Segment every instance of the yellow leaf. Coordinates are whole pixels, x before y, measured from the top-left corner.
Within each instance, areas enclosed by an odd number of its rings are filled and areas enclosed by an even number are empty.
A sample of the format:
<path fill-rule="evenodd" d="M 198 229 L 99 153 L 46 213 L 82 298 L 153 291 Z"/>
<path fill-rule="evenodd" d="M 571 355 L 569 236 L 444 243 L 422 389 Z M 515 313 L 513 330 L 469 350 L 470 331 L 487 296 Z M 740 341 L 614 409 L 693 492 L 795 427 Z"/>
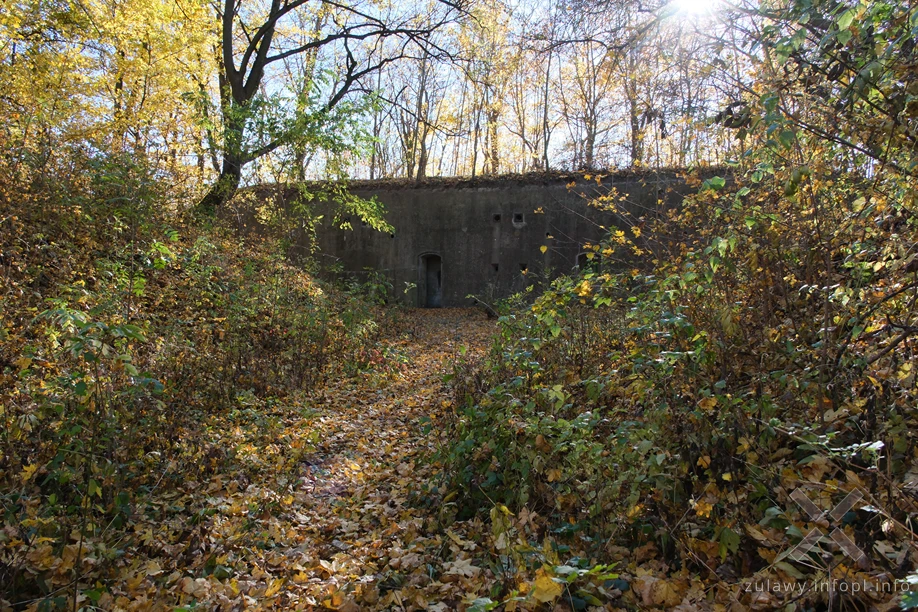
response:
<path fill-rule="evenodd" d="M 301 571 L 296 574 L 293 577 L 294 582 L 298 584 L 302 584 L 306 583 L 310 580 L 311 576 L 305 572 Z"/>
<path fill-rule="evenodd" d="M 675 589 L 672 584 L 664 580 L 658 580 L 651 585 L 651 596 L 654 604 L 660 606 L 670 609 L 676 606 L 681 602 L 682 598 Z"/>
<path fill-rule="evenodd" d="M 731 472 L 727 472 L 722 474 L 721 478 L 725 481 L 732 481 L 732 474 Z"/>
<path fill-rule="evenodd" d="M 704 500 L 699 500 L 694 504 L 694 508 L 698 517 L 708 517 L 713 509 L 713 505 Z"/>
<path fill-rule="evenodd" d="M 563 592 L 563 587 L 552 579 L 543 569 L 539 569 L 536 574 L 536 578 L 532 586 L 532 596 L 537 602 L 544 603 L 550 602 L 560 597 Z"/>
<path fill-rule="evenodd" d="M 335 609 L 341 607 L 344 602 L 344 595 L 339 591 L 334 592 L 331 597 L 322 601 L 323 605 L 328 608 Z"/>
<path fill-rule="evenodd" d="M 548 482 L 553 482 L 560 481 L 562 475 L 561 470 L 557 469 L 550 469 L 547 473 Z"/>
<path fill-rule="evenodd" d="M 467 550 L 472 550 L 477 547 L 475 543 L 467 540 L 463 540 L 461 537 L 451 530 L 448 529 L 446 532 L 447 536 L 456 544 L 461 547 Z"/>
<path fill-rule="evenodd" d="M 710 412 L 717 405 L 717 401 L 715 397 L 706 397 L 699 401 L 699 407 L 706 412 Z"/>
<path fill-rule="evenodd" d="M 32 359 L 27 357 L 21 357 L 14 362 L 19 368 L 20 370 L 24 370 L 28 368 L 32 363 Z"/>
<path fill-rule="evenodd" d="M 710 456 L 702 456 L 698 458 L 697 462 L 697 466 L 702 467 L 704 470 L 710 466 L 711 460 Z"/>
<path fill-rule="evenodd" d="M 32 464 L 34 465 L 27 466 L 23 469 L 20 475 L 20 479 L 22 483 L 28 482 L 32 477 L 39 466 L 36 464 Z"/>
<path fill-rule="evenodd" d="M 285 582 L 285 579 L 281 578 L 273 580 L 271 584 L 265 592 L 264 597 L 271 597 L 279 593 Z"/>
<path fill-rule="evenodd" d="M 542 245 L 540 248 L 540 250 L 543 254 L 547 252 L 548 248 L 546 245 Z"/>
<path fill-rule="evenodd" d="M 769 542 L 769 538 L 760 530 L 754 526 L 748 524 L 744 526 L 747 533 L 752 537 L 759 542 Z"/>
<path fill-rule="evenodd" d="M 158 562 L 151 560 L 146 565 L 145 572 L 147 576 L 156 576 L 163 573 L 163 568 Z"/>
<path fill-rule="evenodd" d="M 140 588 L 146 577 L 142 574 L 138 574 L 127 578 L 125 584 L 129 590 L 134 591 Z M 69 567 L 66 569 L 70 569 Z"/>

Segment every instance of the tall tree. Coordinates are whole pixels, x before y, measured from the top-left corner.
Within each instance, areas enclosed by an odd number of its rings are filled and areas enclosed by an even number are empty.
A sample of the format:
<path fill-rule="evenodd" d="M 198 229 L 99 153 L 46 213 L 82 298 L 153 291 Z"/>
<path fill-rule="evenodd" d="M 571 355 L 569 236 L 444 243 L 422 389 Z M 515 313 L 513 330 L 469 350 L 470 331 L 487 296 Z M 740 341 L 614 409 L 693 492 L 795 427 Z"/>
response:
<path fill-rule="evenodd" d="M 201 210 L 209 212 L 224 204 L 238 189 L 244 166 L 282 147 L 307 138 L 331 118 L 332 113 L 364 77 L 397 60 L 426 53 L 441 55 L 445 51 L 432 45 L 431 35 L 461 14 L 462 5 L 446 0 L 438 0 L 425 7 L 385 2 L 381 4 L 369 1 L 339 2 L 332 0 L 269 0 L 268 6 L 244 0 L 225 0 L 218 10 L 221 31 L 219 65 L 220 108 L 223 124 L 221 171 L 217 180 L 198 205 Z M 323 100 L 291 109 L 292 116 L 270 122 L 251 143 L 248 131 L 259 108 L 259 96 L 265 96 L 266 81 L 274 64 L 295 56 L 308 53 L 327 54 L 334 60 L 332 77 L 311 92 Z M 284 27 L 291 17 L 305 11 L 318 15 L 327 10 L 329 19 L 316 19 L 316 30 L 305 40 L 289 36 Z"/>
<path fill-rule="evenodd" d="M 561 110 L 571 135 L 572 161 L 575 168 L 593 169 L 602 164 L 608 164 L 610 158 L 600 155 L 604 137 L 615 123 L 612 113 L 612 96 L 614 85 L 610 56 L 605 47 L 592 41 L 570 45 L 570 58 L 561 74 L 560 89 Z"/>

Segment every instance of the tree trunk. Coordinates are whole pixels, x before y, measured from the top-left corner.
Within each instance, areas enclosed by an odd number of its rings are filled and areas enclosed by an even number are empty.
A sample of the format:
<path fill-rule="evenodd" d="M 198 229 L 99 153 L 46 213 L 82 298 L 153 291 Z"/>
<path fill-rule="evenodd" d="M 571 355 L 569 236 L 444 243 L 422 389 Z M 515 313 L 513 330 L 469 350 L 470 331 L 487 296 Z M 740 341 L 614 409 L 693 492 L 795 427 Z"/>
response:
<path fill-rule="evenodd" d="M 589 170 L 594 170 L 594 151 L 596 135 L 596 128 L 594 120 L 588 120 L 586 127 L 586 132 L 584 146 L 584 169 Z"/>
<path fill-rule="evenodd" d="M 643 161 L 643 137 L 640 119 L 639 109 L 636 100 L 629 99 L 630 130 L 631 144 L 630 149 L 631 163 L 632 167 L 637 167 L 641 165 Z"/>
<path fill-rule="evenodd" d="M 208 192 L 196 206 L 197 212 L 211 216 L 234 196 L 240 183 L 242 169 L 246 161 L 243 152 L 243 147 L 246 125 L 246 121 L 237 108 L 233 110 L 233 102 L 228 99 L 228 92 L 224 88 L 223 113 L 225 122 L 224 135 L 224 150 L 222 166 L 219 177 Z"/>
<path fill-rule="evenodd" d="M 473 179 L 476 177 L 476 173 L 478 152 L 478 143 L 480 135 L 480 115 L 481 111 L 480 107 L 476 107 L 475 116 L 475 120 L 473 142 L 473 151 L 471 163 L 471 175 Z"/>
<path fill-rule="evenodd" d="M 488 138 L 490 146 L 490 152 L 491 174 L 498 175 L 500 170 L 498 131 L 498 122 L 500 118 L 500 110 L 493 107 L 488 110 L 487 116 L 488 124 Z"/>
<path fill-rule="evenodd" d="M 427 144 L 428 132 L 428 125 L 424 122 L 423 127 L 419 126 L 419 131 L 418 154 L 416 176 L 416 181 L 420 181 L 426 178 L 426 170 L 429 159 L 429 153 Z"/>
<path fill-rule="evenodd" d="M 237 191 L 241 180 L 242 160 L 237 156 L 225 155 L 220 176 L 208 192 L 196 206 L 198 212 L 208 215 L 213 215 L 217 209 L 229 201 Z"/>
<path fill-rule="evenodd" d="M 542 153 L 543 161 L 543 171 L 549 172 L 549 142 L 550 136 L 549 113 L 549 92 L 550 78 L 551 56 L 551 51 L 549 51 L 546 66 L 543 93 L 542 141 L 543 149 Z"/>

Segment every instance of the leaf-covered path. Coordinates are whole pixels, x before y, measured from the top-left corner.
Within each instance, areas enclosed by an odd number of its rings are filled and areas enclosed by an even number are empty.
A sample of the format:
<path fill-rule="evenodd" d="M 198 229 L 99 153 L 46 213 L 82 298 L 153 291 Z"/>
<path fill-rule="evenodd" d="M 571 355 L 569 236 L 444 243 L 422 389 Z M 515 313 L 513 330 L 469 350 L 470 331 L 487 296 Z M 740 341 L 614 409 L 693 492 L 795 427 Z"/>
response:
<path fill-rule="evenodd" d="M 159 561 L 150 561 L 142 574 L 165 590 L 182 591 L 182 603 L 202 602 L 228 609 L 320 609 L 453 609 L 468 593 L 480 571 L 467 558 L 475 546 L 447 528 L 436 506 L 424 511 L 424 487 L 431 483 L 432 467 L 421 458 L 435 444 L 439 418 L 453 406 L 450 389 L 443 379 L 460 353 L 473 354 L 484 350 L 494 327 L 475 310 L 447 309 L 409 312 L 406 333 L 381 345 L 379 354 L 401 363 L 400 371 L 383 378 L 361 375 L 329 383 L 328 387 L 306 398 L 300 417 L 285 416 L 275 444 L 243 443 L 263 478 L 224 485 L 219 477 L 207 487 L 209 521 L 191 538 L 201 542 L 200 551 L 186 550 L 191 567 L 173 566 L 174 573 L 163 580 Z M 241 438 L 252 432 L 226 432 Z"/>
<path fill-rule="evenodd" d="M 461 350 L 481 351 L 494 328 L 477 311 L 455 310 L 412 311 L 408 337 L 387 348 L 401 353 L 404 367 L 395 380 L 374 384 L 358 379 L 343 381 L 315 397 L 316 418 L 310 424 L 321 440 L 316 455 L 305 464 L 305 475 L 288 519 L 288 527 L 305 535 L 303 542 L 285 552 L 302 566 L 282 588 L 288 603 L 319 604 L 337 608 L 364 608 L 373 604 L 407 606 L 418 596 L 427 604 L 431 558 L 443 545 L 436 516 L 419 512 L 417 506 L 430 476 L 430 468 L 421 458 L 437 437 L 430 434 L 444 410 L 451 409 L 451 393 L 442 379 Z"/>

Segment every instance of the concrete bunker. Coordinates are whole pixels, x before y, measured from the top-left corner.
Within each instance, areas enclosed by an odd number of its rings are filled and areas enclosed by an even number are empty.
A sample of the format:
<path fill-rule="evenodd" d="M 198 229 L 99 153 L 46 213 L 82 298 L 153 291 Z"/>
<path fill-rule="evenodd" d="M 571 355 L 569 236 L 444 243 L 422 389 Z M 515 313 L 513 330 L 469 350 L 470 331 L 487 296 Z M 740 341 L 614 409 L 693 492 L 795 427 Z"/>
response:
<path fill-rule="evenodd" d="M 426 179 L 422 181 L 353 181 L 349 186 L 354 194 L 367 199 L 375 196 L 385 207 L 386 220 L 396 229 L 384 234 L 354 218 L 350 229 L 322 223 L 313 237 L 304 232 L 296 239 L 303 252 L 317 248 L 323 258 L 336 258 L 343 273 L 363 274 L 368 267 L 385 275 L 393 287 L 391 298 L 416 307 L 453 307 L 470 305 L 469 295 L 479 296 L 489 304 L 519 291 L 529 284 L 545 282 L 576 267 L 597 272 L 613 266 L 585 244 L 599 244 L 610 230 L 636 223 L 642 216 L 649 220 L 681 201 L 681 195 L 693 190 L 676 171 L 611 173 L 602 186 L 571 173 L 538 174 L 529 176 Z M 615 210 L 590 206 L 590 199 L 613 188 L 626 199 L 617 198 Z M 317 203 L 317 211 L 331 219 L 336 209 L 334 203 Z M 640 236 L 635 241 L 642 248 L 648 237 Z M 340 274 L 329 270 L 330 277 Z"/>
<path fill-rule="evenodd" d="M 442 306 L 443 287 L 442 266 L 441 256 L 435 253 L 426 253 L 419 256 L 418 306 L 425 308 L 438 308 Z"/>

